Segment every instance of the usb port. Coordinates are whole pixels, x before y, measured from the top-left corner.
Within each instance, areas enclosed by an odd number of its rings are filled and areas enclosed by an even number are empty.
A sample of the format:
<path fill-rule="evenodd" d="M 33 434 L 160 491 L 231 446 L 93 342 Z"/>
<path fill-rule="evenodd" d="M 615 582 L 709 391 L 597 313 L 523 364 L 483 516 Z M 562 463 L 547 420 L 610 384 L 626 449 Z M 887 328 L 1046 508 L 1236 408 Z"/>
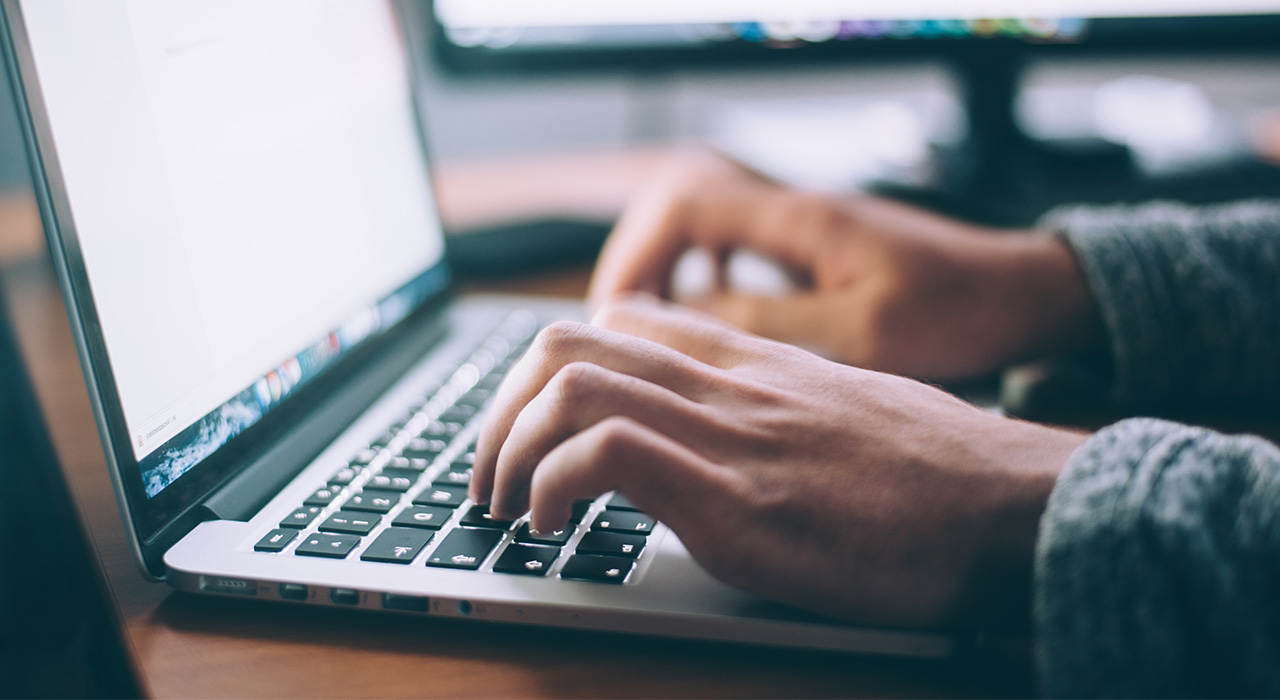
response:
<path fill-rule="evenodd" d="M 390 610 L 417 612 L 427 612 L 429 599 L 424 597 L 387 593 L 382 594 L 382 608 Z"/>
<path fill-rule="evenodd" d="M 341 605 L 358 605 L 360 598 L 359 592 L 351 589 L 335 588 L 330 590 L 330 598 L 333 603 Z"/>
<path fill-rule="evenodd" d="M 278 589 L 279 596 L 283 599 L 294 601 L 305 601 L 308 596 L 308 590 L 306 585 L 291 583 L 280 583 Z"/>

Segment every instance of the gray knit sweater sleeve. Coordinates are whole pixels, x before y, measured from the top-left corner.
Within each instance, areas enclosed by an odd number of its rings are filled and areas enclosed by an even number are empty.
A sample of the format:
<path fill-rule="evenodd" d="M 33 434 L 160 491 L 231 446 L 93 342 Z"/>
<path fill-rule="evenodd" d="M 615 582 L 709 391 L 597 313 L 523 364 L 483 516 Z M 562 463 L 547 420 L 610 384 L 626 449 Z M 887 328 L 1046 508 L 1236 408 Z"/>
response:
<path fill-rule="evenodd" d="M 1208 696 L 1280 696 L 1280 449 L 1259 438 L 1226 436 L 1201 429 L 1148 419 L 1134 419 L 1118 423 L 1096 434 L 1072 456 L 1056 484 L 1041 523 L 1036 556 L 1035 619 L 1042 690 L 1059 697 Z"/>
<path fill-rule="evenodd" d="M 1055 210 L 1040 225 L 1057 230 L 1073 249 L 1098 306 L 1108 335 L 1114 372 L 1112 389 L 1117 401 L 1165 408 L 1174 403 L 1201 405 L 1207 401 L 1237 402 L 1248 399 L 1275 405 L 1280 392 L 1280 239 L 1280 201 L 1255 200 L 1206 208 L 1164 203 L 1133 207 L 1074 207 Z"/>
<path fill-rule="evenodd" d="M 1042 517 L 1036 557 L 1035 616 L 1042 689 L 1054 696 L 1131 696 L 1280 695 L 1280 450 L 1262 439 L 1234 437 L 1151 419 L 1132 419 L 1100 431 L 1069 459 Z M 1138 207 L 1063 209 L 1041 222 L 1058 230 L 1074 251 L 1106 325 L 1113 366 L 1112 393 L 1121 402 L 1161 407 L 1173 404 L 1254 401 L 1275 406 L 1280 392 L 1280 202 L 1255 201 L 1205 209 L 1164 203 Z"/>

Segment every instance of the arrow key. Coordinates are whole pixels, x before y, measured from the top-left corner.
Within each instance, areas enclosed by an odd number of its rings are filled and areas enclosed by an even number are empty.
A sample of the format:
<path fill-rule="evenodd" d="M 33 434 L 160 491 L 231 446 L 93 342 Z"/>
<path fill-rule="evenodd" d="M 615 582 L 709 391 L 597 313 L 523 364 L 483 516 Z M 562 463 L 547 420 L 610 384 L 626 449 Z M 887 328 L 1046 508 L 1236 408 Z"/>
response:
<path fill-rule="evenodd" d="M 537 546 L 522 544 L 511 544 L 502 554 L 493 565 L 493 571 L 498 572 L 512 574 L 532 576 L 545 576 L 560 553 L 560 549 L 556 547 Z"/>
<path fill-rule="evenodd" d="M 643 513 L 627 511 L 605 510 L 598 516 L 592 526 L 592 530 L 642 535 L 646 536 L 651 533 L 655 525 L 655 521 L 649 516 Z"/>
<path fill-rule="evenodd" d="M 585 533 L 575 551 L 580 554 L 590 554 L 616 556 L 624 557 L 633 559 L 637 558 L 646 545 L 647 539 L 641 535 L 626 534 L 595 530 Z"/>
<path fill-rule="evenodd" d="M 631 559 L 610 556 L 574 555 L 568 559 L 560 573 L 562 579 L 574 579 L 619 584 L 623 582 L 634 567 L 634 563 Z"/>
<path fill-rule="evenodd" d="M 576 533 L 576 527 L 567 524 L 565 528 L 549 533 L 533 534 L 527 522 L 519 530 L 516 536 L 518 542 L 528 544 L 562 546 Z"/>
<path fill-rule="evenodd" d="M 389 528 L 381 533 L 365 550 L 360 557 L 362 561 L 409 564 L 433 537 L 433 532 L 419 529 L 397 528 Z"/>

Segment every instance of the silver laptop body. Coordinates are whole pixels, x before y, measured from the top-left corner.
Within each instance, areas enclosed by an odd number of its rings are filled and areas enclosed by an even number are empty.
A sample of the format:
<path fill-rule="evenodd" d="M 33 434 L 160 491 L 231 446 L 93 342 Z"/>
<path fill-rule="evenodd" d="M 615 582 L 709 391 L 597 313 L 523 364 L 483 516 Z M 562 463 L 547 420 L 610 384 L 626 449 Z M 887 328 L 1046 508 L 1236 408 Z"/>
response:
<path fill-rule="evenodd" d="M 557 553 L 528 544 L 522 525 L 485 522 L 456 501 L 484 399 L 541 324 L 582 314 L 579 304 L 561 301 L 453 296 L 423 148 L 405 12 L 373 0 L 2 0 L 5 49 L 32 157 L 35 184 L 128 534 L 145 575 L 198 593 L 398 613 L 898 655 L 947 656 L 956 642 L 947 634 L 851 626 L 774 604 L 715 581 L 694 562 L 675 534 L 607 494 L 582 508 Z M 603 566 L 576 548 L 602 528 L 626 549 Z M 476 555 L 450 549 L 459 530 L 495 543 Z M 574 556 L 587 556 L 586 576 L 571 567 Z"/>

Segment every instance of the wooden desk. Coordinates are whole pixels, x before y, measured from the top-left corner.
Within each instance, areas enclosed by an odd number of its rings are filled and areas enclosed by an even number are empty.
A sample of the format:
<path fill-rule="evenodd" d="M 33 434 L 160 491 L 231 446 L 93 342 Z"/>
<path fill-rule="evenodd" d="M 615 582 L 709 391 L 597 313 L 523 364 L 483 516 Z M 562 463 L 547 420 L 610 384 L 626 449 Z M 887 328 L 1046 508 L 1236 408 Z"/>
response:
<path fill-rule="evenodd" d="M 59 291 L 41 251 L 38 221 L 29 197 L 0 198 L 0 260 L 23 345 L 57 450 L 91 534 L 123 627 L 122 632 L 144 684 L 156 697 L 685 697 L 958 696 L 1031 695 L 1034 691 L 1024 645 L 991 646 L 964 660 L 942 663 L 789 651 L 546 629 L 409 618 L 188 595 L 144 580 L 129 553 Z M 487 287 L 503 291 L 582 293 L 587 270 L 574 270 Z"/>

